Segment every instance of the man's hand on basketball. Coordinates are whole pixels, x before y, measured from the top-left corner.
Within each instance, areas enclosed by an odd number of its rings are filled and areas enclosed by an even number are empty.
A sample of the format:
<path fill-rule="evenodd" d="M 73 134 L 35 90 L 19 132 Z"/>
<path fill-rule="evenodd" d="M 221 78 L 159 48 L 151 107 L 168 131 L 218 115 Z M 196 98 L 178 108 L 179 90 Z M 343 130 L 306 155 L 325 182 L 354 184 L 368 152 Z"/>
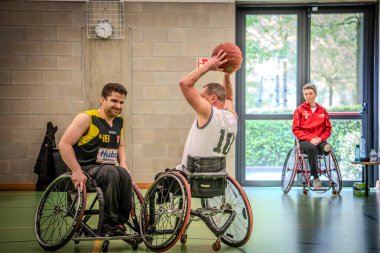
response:
<path fill-rule="evenodd" d="M 75 187 L 77 187 L 79 186 L 81 192 L 82 192 L 87 180 L 87 178 L 81 170 L 80 171 L 74 172 L 72 172 L 72 174 L 71 179 L 74 184 Z"/>
<path fill-rule="evenodd" d="M 228 61 L 228 59 L 224 59 L 227 54 L 228 53 L 223 52 L 223 50 L 220 50 L 217 55 L 215 55 L 207 62 L 208 68 L 209 70 L 218 71 L 222 71 L 222 68 L 221 70 L 220 66 Z"/>

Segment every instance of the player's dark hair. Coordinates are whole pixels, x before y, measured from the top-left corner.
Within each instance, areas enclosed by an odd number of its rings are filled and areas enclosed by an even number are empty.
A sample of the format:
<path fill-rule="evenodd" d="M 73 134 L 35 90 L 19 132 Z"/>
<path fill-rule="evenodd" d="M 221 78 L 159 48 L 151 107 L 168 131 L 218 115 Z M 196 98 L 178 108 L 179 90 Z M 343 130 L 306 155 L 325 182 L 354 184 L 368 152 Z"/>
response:
<path fill-rule="evenodd" d="M 112 92 L 116 92 L 121 94 L 127 96 L 127 92 L 126 88 L 122 85 L 118 83 L 109 83 L 105 84 L 102 90 L 102 92 L 101 96 L 105 98 L 106 98 L 111 95 Z"/>

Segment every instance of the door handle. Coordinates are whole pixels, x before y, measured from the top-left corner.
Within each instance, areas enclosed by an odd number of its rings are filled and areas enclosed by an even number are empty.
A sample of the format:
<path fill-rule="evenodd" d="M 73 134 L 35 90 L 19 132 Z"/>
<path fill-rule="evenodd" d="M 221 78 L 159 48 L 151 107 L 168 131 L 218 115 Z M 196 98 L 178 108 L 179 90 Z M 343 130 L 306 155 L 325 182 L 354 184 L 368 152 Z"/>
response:
<path fill-rule="evenodd" d="M 366 102 L 363 102 L 362 107 L 362 111 L 361 109 L 360 114 L 366 114 L 368 110 L 368 107 Z"/>

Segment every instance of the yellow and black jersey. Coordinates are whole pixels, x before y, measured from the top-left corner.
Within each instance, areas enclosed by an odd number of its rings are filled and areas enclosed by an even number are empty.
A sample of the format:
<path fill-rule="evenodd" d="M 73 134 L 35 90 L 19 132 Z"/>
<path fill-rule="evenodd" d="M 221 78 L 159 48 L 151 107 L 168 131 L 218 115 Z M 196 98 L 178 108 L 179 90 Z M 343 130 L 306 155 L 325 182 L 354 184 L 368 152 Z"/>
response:
<path fill-rule="evenodd" d="M 83 112 L 90 116 L 90 127 L 86 132 L 73 147 L 74 149 L 77 160 L 81 166 L 88 165 L 105 163 L 110 164 L 115 164 L 117 161 L 117 153 L 120 143 L 120 139 L 123 135 L 123 118 L 119 116 L 113 119 L 112 127 L 102 118 L 97 110 L 90 110 Z"/>

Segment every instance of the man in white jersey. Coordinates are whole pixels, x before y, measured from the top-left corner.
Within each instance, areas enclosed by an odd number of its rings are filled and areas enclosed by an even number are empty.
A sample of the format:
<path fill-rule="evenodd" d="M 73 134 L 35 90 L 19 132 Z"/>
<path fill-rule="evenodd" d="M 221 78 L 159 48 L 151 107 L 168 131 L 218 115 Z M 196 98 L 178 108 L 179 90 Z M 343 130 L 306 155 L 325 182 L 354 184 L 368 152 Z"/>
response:
<path fill-rule="evenodd" d="M 184 148 L 182 162 L 180 166 L 187 166 L 187 162 L 188 156 L 197 157 L 225 157 L 228 153 L 235 139 L 237 128 L 237 116 L 233 104 L 233 92 L 230 77 L 230 73 L 224 73 L 223 85 L 216 83 L 207 83 L 199 93 L 195 86 L 196 82 L 205 74 L 210 71 L 221 71 L 220 66 L 228 60 L 223 58 L 227 55 L 221 50 L 218 54 L 212 57 L 207 63 L 187 74 L 179 83 L 181 90 L 185 98 L 198 115 L 192 125 Z"/>

